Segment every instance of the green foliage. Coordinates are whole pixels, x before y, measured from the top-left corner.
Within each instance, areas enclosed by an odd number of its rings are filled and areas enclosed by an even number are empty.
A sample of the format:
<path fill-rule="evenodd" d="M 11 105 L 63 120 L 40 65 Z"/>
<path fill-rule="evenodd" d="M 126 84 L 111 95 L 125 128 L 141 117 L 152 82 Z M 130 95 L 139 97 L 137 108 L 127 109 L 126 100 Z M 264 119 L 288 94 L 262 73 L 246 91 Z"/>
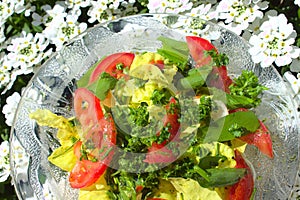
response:
<path fill-rule="evenodd" d="M 170 97 L 172 96 L 169 90 L 165 88 L 161 89 L 155 89 L 152 94 L 151 99 L 154 105 L 166 105 L 169 101 Z"/>
<path fill-rule="evenodd" d="M 136 108 L 130 108 L 130 115 L 129 117 L 131 121 L 135 124 L 139 126 L 146 126 L 149 122 L 149 113 L 147 109 L 148 105 L 146 103 L 142 103 Z"/>
<path fill-rule="evenodd" d="M 243 70 L 241 75 L 233 80 L 233 85 L 232 83 L 229 87 L 230 91 L 230 94 L 236 96 L 245 97 L 253 100 L 253 103 L 256 107 L 261 101 L 259 97 L 259 96 L 263 91 L 269 89 L 259 83 L 258 77 L 254 74 L 254 72 Z"/>
<path fill-rule="evenodd" d="M 212 60 L 213 58 L 214 65 L 218 67 L 223 66 L 227 66 L 229 63 L 229 59 L 227 55 L 222 53 L 218 53 L 216 50 L 212 49 L 213 50 L 206 51 L 203 53 L 207 56 L 211 56 Z"/>

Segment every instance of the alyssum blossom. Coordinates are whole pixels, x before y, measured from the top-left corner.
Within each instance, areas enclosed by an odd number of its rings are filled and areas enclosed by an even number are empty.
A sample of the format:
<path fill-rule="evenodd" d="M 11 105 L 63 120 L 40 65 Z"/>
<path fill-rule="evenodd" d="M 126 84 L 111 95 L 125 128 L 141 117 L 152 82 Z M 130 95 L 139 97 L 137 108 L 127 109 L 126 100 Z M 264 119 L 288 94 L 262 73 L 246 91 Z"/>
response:
<path fill-rule="evenodd" d="M 188 0 L 149 0 L 149 2 L 147 6 L 149 10 L 149 13 L 173 13 L 175 14 L 182 13 L 191 9 L 193 5 L 193 3 Z"/>
<path fill-rule="evenodd" d="M 81 33 L 87 29 L 87 24 L 85 23 L 80 23 L 76 20 L 78 20 L 78 16 L 73 13 L 71 14 L 66 13 L 66 7 L 63 6 L 59 4 L 57 4 L 52 8 L 48 6 L 43 9 L 45 9 L 47 14 L 43 16 L 40 16 L 36 15 L 35 17 L 36 21 L 33 23 L 42 24 L 46 27 L 45 28 L 42 33 L 46 39 L 47 38 L 50 42 L 50 43 L 55 45 L 57 51 L 61 49 L 63 45 L 64 44 L 68 41 Z"/>
<path fill-rule="evenodd" d="M 3 141 L 0 146 L 0 182 L 2 182 L 6 181 L 10 174 L 10 170 L 9 155 L 9 142 L 7 141 Z"/>
<path fill-rule="evenodd" d="M 21 98 L 20 94 L 18 92 L 14 92 L 13 94 L 6 99 L 6 104 L 3 106 L 2 113 L 5 115 L 6 121 L 5 121 L 8 126 L 12 126 L 12 125 L 16 110 Z"/>
<path fill-rule="evenodd" d="M 13 68 L 22 70 L 24 74 L 27 74 L 33 72 L 33 67 L 37 64 L 41 62 L 41 61 L 52 53 L 51 49 L 47 50 L 48 45 L 49 43 L 45 38 L 44 36 L 38 33 L 35 35 L 28 33 L 22 32 L 22 36 L 12 39 L 11 43 L 7 48 L 8 52 L 9 52 L 7 56 L 8 58 L 12 63 Z"/>
<path fill-rule="evenodd" d="M 219 14 L 219 19 L 225 20 L 224 21 L 224 22 L 220 24 L 234 32 L 239 35 L 240 35 L 242 31 L 246 29 L 249 25 L 249 23 L 253 22 L 256 18 L 262 18 L 263 14 L 262 10 L 264 10 L 268 7 L 268 3 L 265 1 L 261 2 L 260 0 L 222 0 L 218 5 L 216 9 L 216 10 Z"/>
<path fill-rule="evenodd" d="M 299 57 L 300 49 L 294 46 L 293 45 L 295 41 L 296 33 L 291 23 L 288 23 L 287 18 L 282 14 L 276 16 L 270 16 L 268 21 L 265 21 L 260 27 L 260 31 L 257 35 L 253 35 L 250 39 L 249 42 L 252 46 L 249 51 L 251 55 L 254 62 L 256 63 L 260 63 L 262 67 L 266 67 L 270 66 L 274 61 L 277 66 L 282 66 L 287 65 L 291 63 L 293 58 Z"/>

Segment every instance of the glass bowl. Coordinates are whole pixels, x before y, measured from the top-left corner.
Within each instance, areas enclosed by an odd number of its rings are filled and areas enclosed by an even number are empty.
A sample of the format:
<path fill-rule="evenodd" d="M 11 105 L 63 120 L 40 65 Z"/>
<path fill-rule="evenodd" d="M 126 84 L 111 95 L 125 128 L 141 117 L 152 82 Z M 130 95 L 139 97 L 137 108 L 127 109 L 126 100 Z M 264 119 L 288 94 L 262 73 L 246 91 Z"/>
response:
<path fill-rule="evenodd" d="M 179 40 L 184 40 L 185 36 L 195 34 L 208 39 L 216 46 L 219 52 L 226 53 L 230 61 L 228 67 L 230 76 L 235 77 L 244 69 L 253 70 L 258 77 L 261 83 L 269 88 L 262 96 L 262 104 L 254 110 L 260 119 L 264 119 L 272 134 L 274 153 L 274 159 L 269 159 L 254 148 L 248 145 L 245 154 L 246 158 L 250 161 L 254 171 L 256 192 L 255 199 L 286 199 L 291 197 L 299 167 L 299 132 L 296 103 L 293 98 L 291 90 L 283 80 L 274 67 L 262 68 L 251 61 L 251 57 L 247 51 L 249 47 L 248 43 L 240 37 L 230 31 L 215 24 L 191 17 L 186 16 L 162 14 L 144 14 L 119 19 L 98 25 L 88 30 L 70 42 L 61 50 L 48 59 L 31 80 L 22 96 L 15 118 L 11 134 L 11 165 L 13 182 L 19 199 L 77 199 L 78 191 L 69 187 L 67 173 L 52 165 L 48 162 L 47 158 L 54 149 L 58 147 L 55 135 L 56 130 L 38 125 L 28 117 L 29 113 L 37 109 L 48 109 L 57 114 L 67 117 L 73 116 L 72 103 L 72 97 L 75 86 L 74 81 L 78 80 L 86 71 L 102 57 L 116 52 L 129 51 L 137 52 L 150 51 L 155 51 L 161 44 L 157 41 L 157 37 L 162 35 Z"/>

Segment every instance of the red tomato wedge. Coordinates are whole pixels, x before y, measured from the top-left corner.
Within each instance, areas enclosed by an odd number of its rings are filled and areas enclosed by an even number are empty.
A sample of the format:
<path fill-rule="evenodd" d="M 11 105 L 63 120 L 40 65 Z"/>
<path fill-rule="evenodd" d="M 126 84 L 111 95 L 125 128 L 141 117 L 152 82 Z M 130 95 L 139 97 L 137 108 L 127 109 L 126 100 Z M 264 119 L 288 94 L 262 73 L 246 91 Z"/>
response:
<path fill-rule="evenodd" d="M 111 160 L 114 152 L 113 149 L 114 144 L 116 144 L 116 133 L 115 128 L 111 119 L 102 118 L 99 122 L 99 130 L 97 130 L 91 139 L 89 137 L 84 143 L 81 141 L 77 142 L 74 147 L 74 153 L 78 160 L 76 164 L 72 170 L 70 174 L 69 180 L 71 187 L 76 188 L 80 188 L 87 187 L 91 185 L 98 180 L 103 173 L 104 173 L 107 168 L 107 166 Z M 83 155 L 81 150 L 82 144 L 85 144 L 90 140 L 91 140 L 95 147 L 90 153 L 89 155 Z M 95 160 L 90 160 L 86 156 L 91 158 L 95 158 Z"/>
<path fill-rule="evenodd" d="M 237 138 L 247 143 L 248 144 L 256 146 L 260 151 L 261 152 L 266 155 L 270 158 L 274 158 L 272 141 L 270 133 L 268 129 L 262 121 L 259 121 L 260 125 L 259 129 L 257 129 L 254 133 L 250 133 L 239 138 Z M 239 108 L 235 109 L 228 112 L 231 113 L 239 111 L 247 111 L 247 109 L 245 108 Z"/>
<path fill-rule="evenodd" d="M 148 150 L 148 152 L 144 161 L 145 162 L 150 164 L 159 163 L 168 163 L 172 162 L 176 160 L 176 156 L 174 156 L 173 152 L 165 146 L 162 144 L 153 143 L 151 147 Z"/>
<path fill-rule="evenodd" d="M 144 161 L 148 163 L 167 163 L 172 162 L 176 160 L 176 156 L 173 154 L 172 150 L 168 149 L 165 145 L 168 141 L 166 140 L 160 144 L 154 143 L 152 145 L 148 150 L 148 152 Z M 169 126 L 168 130 L 170 133 L 170 138 L 167 140 L 176 140 L 176 138 L 178 131 L 180 127 L 180 122 L 179 124 L 178 119 L 179 117 L 177 108 L 175 106 L 177 102 L 174 98 L 171 98 L 169 103 L 166 105 L 166 109 L 167 113 L 164 118 L 163 120 L 164 124 L 164 127 Z M 159 133 L 158 131 L 157 136 L 159 136 L 160 132 Z"/>
<path fill-rule="evenodd" d="M 85 136 L 86 142 L 92 142 L 91 145 L 92 143 L 94 147 L 99 149 L 103 147 L 104 145 L 107 146 L 107 144 L 115 144 L 116 142 L 116 129 L 113 121 L 111 115 L 106 114 L 108 115 L 108 116 L 101 118 L 98 123 L 88 130 L 87 134 Z M 100 156 L 96 154 L 94 156 L 98 157 Z"/>
<path fill-rule="evenodd" d="M 104 172 L 106 168 L 105 167 L 100 161 L 94 162 L 86 159 L 82 157 L 81 150 L 82 143 L 83 142 L 79 141 L 74 145 L 74 153 L 78 160 L 76 164 L 72 170 L 70 174 L 69 180 L 71 187 L 76 188 L 82 188 L 90 185 L 94 183 Z"/>
<path fill-rule="evenodd" d="M 217 51 L 217 49 L 207 40 L 203 38 L 196 36 L 186 36 L 186 39 L 189 50 L 192 57 L 196 63 L 196 67 L 200 67 L 208 64 L 212 62 L 212 58 L 210 56 L 206 56 L 204 53 L 204 52 L 209 50 L 213 50 Z"/>
<path fill-rule="evenodd" d="M 263 123 L 263 122 L 260 121 L 260 127 L 256 132 L 248 134 L 239 138 L 241 140 L 251 145 L 253 145 L 257 147 L 260 151 L 261 152 L 266 155 L 270 158 L 272 158 L 274 157 L 272 145 L 272 141 L 269 130 L 267 128 Z"/>
<path fill-rule="evenodd" d="M 170 128 L 167 130 L 170 132 L 170 136 L 169 140 L 173 140 L 176 136 L 180 127 L 180 124 L 178 120 L 179 118 L 178 110 L 175 106 L 177 102 L 176 101 L 174 98 L 171 98 L 169 103 L 166 105 L 166 109 L 167 113 L 163 119 L 164 125 L 164 126 L 168 126 L 169 124 Z M 160 133 L 156 134 L 159 135 Z"/>
<path fill-rule="evenodd" d="M 107 167 L 100 161 L 94 162 L 95 161 L 86 160 L 82 159 L 82 160 L 77 161 L 76 165 L 75 165 L 70 174 L 69 181 L 72 188 L 81 188 L 86 187 L 91 185 L 98 180 L 98 179 L 105 171 Z"/>
<path fill-rule="evenodd" d="M 90 84 L 97 80 L 102 73 L 102 72 L 106 72 L 110 74 L 112 76 L 116 78 L 123 76 L 123 70 L 117 69 L 117 65 L 121 64 L 122 66 L 122 68 L 126 68 L 130 67 L 135 56 L 135 54 L 127 52 L 121 52 L 123 53 L 118 53 L 112 54 L 104 58 L 98 65 L 94 70 L 91 75 L 89 80 L 89 84 Z"/>
<path fill-rule="evenodd" d="M 247 171 L 246 175 L 242 178 L 237 183 L 230 187 L 229 186 L 228 195 L 228 199 L 231 200 L 248 200 L 250 199 L 254 189 L 254 182 L 250 167 L 247 164 L 239 151 L 235 150 L 235 156 L 236 164 L 235 168 L 243 168 L 247 169 Z"/>
<path fill-rule="evenodd" d="M 81 124 L 83 135 L 82 141 L 77 142 L 74 146 L 74 153 L 77 158 L 77 162 L 72 170 L 70 174 L 69 181 L 72 188 L 80 188 L 87 187 L 96 182 L 106 169 L 113 156 L 113 147 L 116 143 L 116 130 L 111 115 L 105 115 L 104 117 L 99 99 L 92 93 L 88 90 L 84 88 L 80 88 L 75 91 L 74 102 L 75 115 Z M 85 152 L 84 149 L 90 146 L 91 149 Z"/>
<path fill-rule="evenodd" d="M 85 88 L 79 88 L 75 90 L 74 99 L 74 106 L 75 114 L 77 118 L 83 127 L 89 127 L 95 124 L 102 118 L 103 118 L 103 112 L 100 103 L 100 101 L 92 92 Z"/>
<path fill-rule="evenodd" d="M 223 66 L 219 67 L 213 67 L 212 71 L 207 78 L 207 85 L 210 87 L 215 87 L 224 91 L 228 93 L 230 92 L 229 88 L 230 84 L 231 86 L 232 80 L 228 75 L 226 66 Z"/>
<path fill-rule="evenodd" d="M 159 60 L 155 61 L 153 60 L 149 63 L 155 65 L 156 66 L 160 69 L 163 70 L 164 68 L 164 60 Z"/>
<path fill-rule="evenodd" d="M 145 187 L 141 185 L 137 185 L 135 189 L 136 193 L 140 193 L 144 188 Z"/>

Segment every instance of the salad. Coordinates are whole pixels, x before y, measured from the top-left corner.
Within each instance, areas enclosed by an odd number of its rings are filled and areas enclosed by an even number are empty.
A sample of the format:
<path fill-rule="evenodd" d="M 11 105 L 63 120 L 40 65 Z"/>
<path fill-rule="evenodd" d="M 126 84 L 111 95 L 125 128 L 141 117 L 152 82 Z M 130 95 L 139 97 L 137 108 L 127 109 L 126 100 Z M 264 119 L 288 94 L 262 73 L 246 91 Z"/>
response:
<path fill-rule="evenodd" d="M 71 187 L 79 190 L 79 199 L 165 200 L 240 199 L 251 199 L 255 191 L 253 174 L 243 154 L 247 145 L 253 145 L 272 160 L 273 156 L 271 135 L 261 119 L 257 118 L 253 109 L 261 103 L 260 95 L 267 88 L 260 84 L 256 75 L 250 71 L 243 71 L 239 76 L 232 78 L 227 74 L 228 56 L 219 52 L 213 44 L 205 39 L 197 36 L 186 36 L 186 41 L 179 41 L 165 37 L 158 38 L 162 45 L 156 52 L 120 52 L 105 56 L 100 60 L 75 83 L 77 87 L 73 96 L 73 105 L 74 117 L 66 118 L 55 114 L 48 110 L 36 110 L 29 115 L 41 126 L 47 126 L 57 129 L 55 136 L 60 146 L 51 153 L 48 159 L 52 164 L 69 173 L 69 182 Z"/>

